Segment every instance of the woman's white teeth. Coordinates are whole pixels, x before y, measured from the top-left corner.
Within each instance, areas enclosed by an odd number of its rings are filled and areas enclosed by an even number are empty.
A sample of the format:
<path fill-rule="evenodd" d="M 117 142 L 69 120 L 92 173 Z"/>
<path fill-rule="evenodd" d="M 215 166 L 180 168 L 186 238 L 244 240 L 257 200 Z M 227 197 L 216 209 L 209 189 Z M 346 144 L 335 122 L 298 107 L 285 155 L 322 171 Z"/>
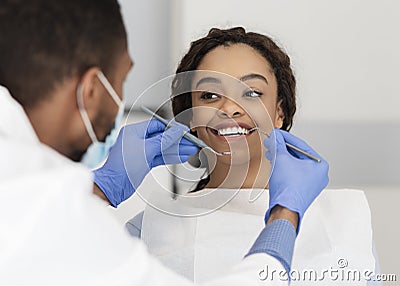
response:
<path fill-rule="evenodd" d="M 230 127 L 228 128 L 219 129 L 218 131 L 218 135 L 223 136 L 231 136 L 242 135 L 246 135 L 250 132 L 246 129 L 241 127 Z"/>

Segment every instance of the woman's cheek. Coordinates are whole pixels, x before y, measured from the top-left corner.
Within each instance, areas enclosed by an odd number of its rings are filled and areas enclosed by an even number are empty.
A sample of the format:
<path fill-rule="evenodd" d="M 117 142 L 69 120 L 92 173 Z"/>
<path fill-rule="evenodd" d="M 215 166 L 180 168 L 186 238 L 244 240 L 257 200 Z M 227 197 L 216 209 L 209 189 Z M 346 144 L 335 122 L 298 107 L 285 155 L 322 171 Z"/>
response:
<path fill-rule="evenodd" d="M 217 111 L 218 111 L 216 108 L 204 106 L 196 106 L 192 107 L 192 114 L 191 127 L 195 128 L 208 126 L 209 124 L 215 116 Z"/>

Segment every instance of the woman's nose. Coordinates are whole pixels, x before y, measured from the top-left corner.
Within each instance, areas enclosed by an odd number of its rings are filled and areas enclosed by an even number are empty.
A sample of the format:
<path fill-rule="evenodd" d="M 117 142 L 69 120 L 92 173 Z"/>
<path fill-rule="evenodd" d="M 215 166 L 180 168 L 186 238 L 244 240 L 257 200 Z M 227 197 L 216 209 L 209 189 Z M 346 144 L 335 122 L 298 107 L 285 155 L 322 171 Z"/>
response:
<path fill-rule="evenodd" d="M 225 98 L 222 103 L 222 104 L 219 109 L 219 111 L 218 113 L 220 117 L 227 118 L 241 117 L 244 113 L 243 107 L 242 109 L 239 104 L 232 100 L 227 98 Z"/>

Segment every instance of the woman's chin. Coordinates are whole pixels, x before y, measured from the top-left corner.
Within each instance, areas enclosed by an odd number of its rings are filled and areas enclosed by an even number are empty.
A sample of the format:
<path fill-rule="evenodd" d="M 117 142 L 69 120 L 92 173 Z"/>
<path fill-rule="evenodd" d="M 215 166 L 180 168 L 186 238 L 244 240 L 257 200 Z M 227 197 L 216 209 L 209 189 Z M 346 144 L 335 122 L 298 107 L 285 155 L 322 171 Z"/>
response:
<path fill-rule="evenodd" d="M 249 163 L 251 158 L 250 154 L 247 149 L 237 148 L 231 148 L 229 151 L 233 153 L 231 155 L 217 156 L 217 160 L 222 163 L 233 167 L 238 166 L 243 166 L 243 168 L 248 168 Z M 243 169 L 244 172 L 247 169 Z"/>

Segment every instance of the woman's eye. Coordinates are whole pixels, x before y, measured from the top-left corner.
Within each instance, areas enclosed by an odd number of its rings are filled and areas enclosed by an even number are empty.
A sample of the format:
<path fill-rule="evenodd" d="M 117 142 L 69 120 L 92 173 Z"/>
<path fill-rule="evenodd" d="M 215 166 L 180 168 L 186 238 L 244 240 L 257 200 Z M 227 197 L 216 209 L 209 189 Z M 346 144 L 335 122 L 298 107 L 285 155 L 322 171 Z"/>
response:
<path fill-rule="evenodd" d="M 246 92 L 245 92 L 243 96 L 248 97 L 259 97 L 264 93 L 254 90 L 250 90 Z"/>
<path fill-rule="evenodd" d="M 218 94 L 210 92 L 203 92 L 200 97 L 203 100 L 209 100 L 216 99 L 220 97 Z"/>

